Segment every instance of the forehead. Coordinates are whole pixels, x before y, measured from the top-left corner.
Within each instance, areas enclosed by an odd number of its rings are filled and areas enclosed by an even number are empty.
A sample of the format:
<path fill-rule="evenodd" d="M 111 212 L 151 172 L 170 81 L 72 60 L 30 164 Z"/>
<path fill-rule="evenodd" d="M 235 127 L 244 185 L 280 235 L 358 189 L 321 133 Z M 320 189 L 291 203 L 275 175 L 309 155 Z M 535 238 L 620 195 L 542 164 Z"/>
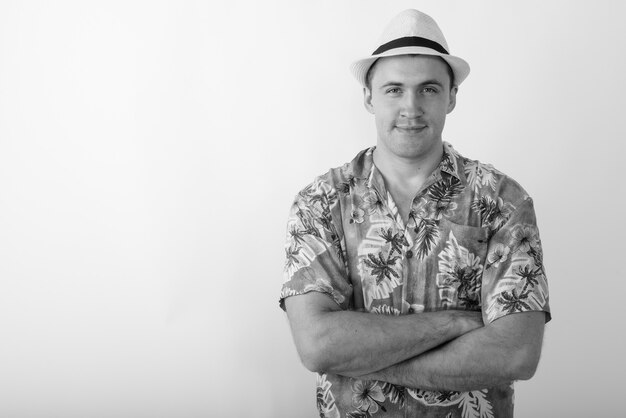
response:
<path fill-rule="evenodd" d="M 436 56 L 422 55 L 403 55 L 399 56 L 385 57 L 379 59 L 374 65 L 373 72 L 371 80 L 373 85 L 378 85 L 389 82 L 401 82 L 405 84 L 419 84 L 425 81 L 437 80 L 443 84 L 449 79 L 447 66 L 440 57 Z"/>

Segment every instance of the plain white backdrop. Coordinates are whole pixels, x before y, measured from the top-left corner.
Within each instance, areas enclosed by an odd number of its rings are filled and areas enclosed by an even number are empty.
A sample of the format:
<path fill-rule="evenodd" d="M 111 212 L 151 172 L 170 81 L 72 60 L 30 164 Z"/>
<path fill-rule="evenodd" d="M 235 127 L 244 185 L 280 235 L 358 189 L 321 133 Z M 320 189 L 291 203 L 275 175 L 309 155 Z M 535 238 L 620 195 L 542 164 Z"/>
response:
<path fill-rule="evenodd" d="M 613 417 L 622 413 L 625 340 L 621 304 L 626 291 L 624 259 L 624 177 L 626 34 L 622 26 L 626 5 L 616 1 L 310 1 L 3 1 L 0 5 L 0 418 L 218 417 L 315 418 L 314 376 L 300 365 L 278 299 L 282 276 L 286 216 L 294 194 L 317 175 L 349 160 L 360 150 L 376 143 L 372 117 L 363 108 L 360 88 L 346 69 L 352 60 L 371 53 L 386 22 L 403 8 L 419 8 L 438 20 L 453 53 L 466 58 L 473 71 L 460 89 L 456 109 L 449 117 L 443 136 L 465 155 L 491 163 L 519 181 L 534 198 L 544 249 L 554 319 L 547 327 L 541 364 L 533 380 L 517 384 L 516 417 Z"/>

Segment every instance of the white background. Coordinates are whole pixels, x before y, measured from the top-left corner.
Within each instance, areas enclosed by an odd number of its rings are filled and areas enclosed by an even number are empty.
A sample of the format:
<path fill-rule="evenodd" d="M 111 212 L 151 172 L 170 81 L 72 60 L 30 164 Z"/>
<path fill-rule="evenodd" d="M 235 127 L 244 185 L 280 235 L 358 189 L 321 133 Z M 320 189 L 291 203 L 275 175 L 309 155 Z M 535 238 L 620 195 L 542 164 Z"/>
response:
<path fill-rule="evenodd" d="M 350 160 L 358 151 L 375 143 L 373 119 L 363 108 L 360 89 L 347 70 L 350 61 L 372 52 L 382 28 L 398 12 L 411 6 L 436 18 L 453 52 L 469 61 L 473 71 L 459 91 L 457 109 L 450 115 L 444 135 L 461 153 L 491 163 L 519 181 L 534 197 L 550 283 L 553 320 L 547 327 L 542 361 L 534 379 L 517 384 L 517 417 L 610 417 L 622 415 L 625 343 L 622 305 L 625 291 L 623 146 L 626 136 L 624 110 L 626 33 L 623 28 L 624 4 L 617 1 L 270 1 L 242 1 L 3 1 L 0 5 L 0 417 L 287 417 L 314 417 L 314 376 L 300 365 L 278 299 L 282 276 L 286 216 L 294 194 L 316 175 Z"/>

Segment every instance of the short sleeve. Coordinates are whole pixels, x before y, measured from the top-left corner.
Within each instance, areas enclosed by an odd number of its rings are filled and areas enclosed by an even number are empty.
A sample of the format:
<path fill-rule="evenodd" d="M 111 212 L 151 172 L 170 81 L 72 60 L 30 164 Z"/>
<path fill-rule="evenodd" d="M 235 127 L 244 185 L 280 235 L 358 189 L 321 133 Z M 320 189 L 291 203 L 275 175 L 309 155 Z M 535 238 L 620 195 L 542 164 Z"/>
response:
<path fill-rule="evenodd" d="M 532 311 L 545 311 L 547 323 L 551 318 L 549 303 L 548 286 L 543 261 L 543 254 L 532 199 L 526 198 L 515 209 L 507 221 L 494 233 L 489 241 L 487 260 L 484 267 L 482 285 L 483 317 L 484 323 L 489 323 L 503 316 L 514 313 Z"/>
<path fill-rule="evenodd" d="M 337 208 L 337 193 L 328 183 L 317 180 L 299 193 L 292 204 L 287 224 L 287 237 L 285 247 L 286 257 L 284 269 L 284 278 L 279 303 L 284 311 L 284 298 L 315 291 L 327 294 L 343 309 L 348 309 L 352 294 L 352 287 L 349 282 L 341 240 L 333 214 L 340 214 Z"/>

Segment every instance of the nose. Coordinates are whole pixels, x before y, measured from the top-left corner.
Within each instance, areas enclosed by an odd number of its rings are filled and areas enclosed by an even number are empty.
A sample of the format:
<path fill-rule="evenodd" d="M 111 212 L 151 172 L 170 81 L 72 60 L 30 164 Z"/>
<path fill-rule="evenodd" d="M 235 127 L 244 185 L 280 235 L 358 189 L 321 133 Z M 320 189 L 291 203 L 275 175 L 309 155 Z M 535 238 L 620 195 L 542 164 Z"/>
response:
<path fill-rule="evenodd" d="M 403 99 L 401 111 L 401 115 L 407 118 L 415 118 L 423 115 L 422 103 L 419 95 L 412 91 L 408 91 L 403 95 Z"/>

